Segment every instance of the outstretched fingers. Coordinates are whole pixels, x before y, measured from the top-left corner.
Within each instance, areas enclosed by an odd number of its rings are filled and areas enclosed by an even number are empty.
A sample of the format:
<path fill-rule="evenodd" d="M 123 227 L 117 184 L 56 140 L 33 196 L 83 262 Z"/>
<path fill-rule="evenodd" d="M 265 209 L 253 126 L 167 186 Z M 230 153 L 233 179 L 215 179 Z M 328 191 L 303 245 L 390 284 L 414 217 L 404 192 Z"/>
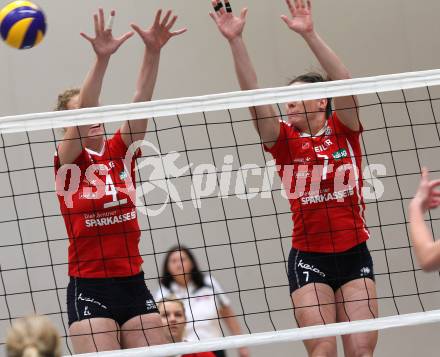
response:
<path fill-rule="evenodd" d="M 432 190 L 440 186 L 440 179 L 438 179 L 436 180 L 430 181 L 429 184 L 430 189 Z M 437 195 L 437 194 L 440 195 L 440 191 L 439 191 L 436 190 L 432 192 Z"/>
<path fill-rule="evenodd" d="M 225 9 L 227 13 L 232 13 L 232 7 L 229 1 L 230 0 L 225 0 Z"/>
<path fill-rule="evenodd" d="M 117 39 L 118 42 L 120 42 L 120 46 L 121 45 L 130 38 L 134 35 L 134 32 L 130 31 L 131 32 L 128 32 L 122 35 L 118 38 Z"/>
<path fill-rule="evenodd" d="M 82 32 L 80 32 L 80 35 L 84 38 L 91 43 L 92 43 L 94 39 L 86 34 Z"/>
<path fill-rule="evenodd" d="M 98 22 L 99 32 L 101 33 L 105 31 L 104 26 L 105 21 L 104 18 L 104 12 L 103 8 L 99 8 L 99 10 L 98 15 L 99 13 Z"/>
<path fill-rule="evenodd" d="M 224 6 L 222 1 L 220 0 L 212 0 L 211 2 L 214 9 L 216 15 L 220 16 L 224 14 L 225 12 Z M 229 6 L 230 8 L 230 3 Z"/>
<path fill-rule="evenodd" d="M 137 25 L 133 23 L 130 25 L 133 30 L 138 34 L 141 35 L 142 33 L 142 29 Z"/>
<path fill-rule="evenodd" d="M 285 0 L 287 6 L 289 10 L 292 15 L 293 16 L 294 16 L 295 10 L 296 10 L 294 5 L 292 4 L 291 0 Z"/>
<path fill-rule="evenodd" d="M 186 32 L 187 30 L 187 28 L 182 28 L 182 29 L 171 32 L 172 37 L 173 36 L 177 36 L 182 34 Z"/>
<path fill-rule="evenodd" d="M 178 16 L 176 15 L 174 15 L 171 19 L 171 21 L 167 24 L 165 26 L 166 29 L 169 30 L 172 28 L 177 20 Z"/>
<path fill-rule="evenodd" d="M 241 19 L 245 20 L 248 12 L 248 8 L 244 8 L 241 10 L 240 17 Z"/>
<path fill-rule="evenodd" d="M 421 179 L 422 183 L 423 181 L 427 182 L 429 180 L 429 176 L 428 169 L 426 167 L 422 167 L 421 172 Z"/>
<path fill-rule="evenodd" d="M 108 21 L 105 28 L 106 31 L 112 31 L 114 23 L 115 15 L 116 15 L 116 11 L 114 10 L 113 9 L 110 13 Z"/>
<path fill-rule="evenodd" d="M 174 16 L 173 16 L 170 22 L 165 27 L 167 31 L 170 31 L 175 24 L 178 18 L 178 16 L 176 15 Z M 171 32 L 170 33 L 171 36 L 176 36 L 182 34 L 187 31 L 187 28 L 184 28 Z"/>
<path fill-rule="evenodd" d="M 172 12 L 171 10 L 168 10 L 165 15 L 165 16 L 162 21 L 160 25 L 163 27 L 166 27 L 166 25 L 168 22 Z"/>
<path fill-rule="evenodd" d="M 158 26 L 160 25 L 160 21 L 162 14 L 162 9 L 158 9 L 156 13 L 154 22 L 154 26 Z"/>
<path fill-rule="evenodd" d="M 93 16 L 94 23 L 95 35 L 98 35 L 100 32 L 99 25 L 99 21 L 98 16 L 99 15 L 95 14 Z"/>

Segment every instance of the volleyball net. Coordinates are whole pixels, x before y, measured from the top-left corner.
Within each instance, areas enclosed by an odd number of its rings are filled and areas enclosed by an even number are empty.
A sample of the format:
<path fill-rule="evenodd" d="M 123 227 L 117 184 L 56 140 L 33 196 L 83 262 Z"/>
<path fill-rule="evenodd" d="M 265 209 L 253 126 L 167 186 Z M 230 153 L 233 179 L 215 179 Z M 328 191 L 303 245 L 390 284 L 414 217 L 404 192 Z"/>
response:
<path fill-rule="evenodd" d="M 408 233 L 406 208 L 416 189 L 422 166 L 427 166 L 434 177 L 440 170 L 440 135 L 439 126 L 440 104 L 440 69 L 349 80 L 185 98 L 58 112 L 30 114 L 0 118 L 0 344 L 4 347 L 4 333 L 14 319 L 34 313 L 48 315 L 63 335 L 66 353 L 71 352 L 66 315 L 67 259 L 68 239 L 55 190 L 53 156 L 63 135 L 56 129 L 76 125 L 104 123 L 107 135 L 113 135 L 121 121 L 151 118 L 136 170 L 137 184 L 136 202 L 141 233 L 140 246 L 146 283 L 152 292 L 158 289 L 165 255 L 172 246 L 181 245 L 190 248 L 200 264 L 202 272 L 216 279 L 229 298 L 246 336 L 234 336 L 218 340 L 153 347 L 149 351 L 149 356 L 165 356 L 198 351 L 256 345 L 268 342 L 295 340 L 440 321 L 440 279 L 438 274 L 423 274 L 412 254 Z M 283 102 L 333 97 L 359 94 L 359 115 L 365 129 L 361 137 L 366 221 L 371 237 L 368 243 L 374 263 L 380 315 L 378 319 L 296 329 L 287 278 L 287 259 L 291 244 L 292 221 L 290 208 L 271 156 L 264 152 L 261 141 L 254 129 L 248 108 L 271 103 L 277 108 L 280 119 L 285 117 Z M 427 216 L 434 236 L 439 234 L 439 213 L 434 211 Z M 132 350 L 133 355 L 146 355 L 144 350 Z M 92 217 L 98 225 L 106 218 Z"/>

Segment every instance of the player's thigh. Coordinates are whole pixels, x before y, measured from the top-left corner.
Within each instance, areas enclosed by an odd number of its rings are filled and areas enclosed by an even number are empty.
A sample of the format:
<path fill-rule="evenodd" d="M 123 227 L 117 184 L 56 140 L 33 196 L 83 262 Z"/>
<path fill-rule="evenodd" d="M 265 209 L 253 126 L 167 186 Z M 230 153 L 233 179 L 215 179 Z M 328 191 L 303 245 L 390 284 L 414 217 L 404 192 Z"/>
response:
<path fill-rule="evenodd" d="M 316 325 L 327 324 L 336 322 L 336 315 L 335 298 L 334 293 L 331 287 L 325 284 L 319 283 L 310 283 L 294 291 L 291 296 L 294 309 L 295 318 L 299 327 L 303 327 Z M 304 344 L 308 352 L 309 356 L 336 356 L 336 337 L 318 338 L 317 339 L 305 340 Z"/>
<path fill-rule="evenodd" d="M 348 282 L 336 291 L 337 320 L 341 322 L 370 319 L 378 316 L 378 309 L 377 296 L 375 282 L 369 278 L 361 278 Z M 347 357 L 362 356 L 371 356 L 377 343 L 378 335 L 377 331 L 369 332 L 347 335 L 343 336 L 344 349 Z"/>
<path fill-rule="evenodd" d="M 288 269 L 288 273 L 290 292 L 294 308 L 295 316 L 300 327 L 335 322 L 336 316 L 334 291 L 330 285 L 331 274 L 329 272 L 329 264 L 332 260 L 328 254 L 304 252 L 293 248 L 289 254 Z"/>
<path fill-rule="evenodd" d="M 74 322 L 69 328 L 69 332 L 73 347 L 76 354 L 86 353 L 100 351 L 116 350 L 120 348 L 118 329 L 118 325 L 114 320 L 107 318 L 93 318 Z"/>
<path fill-rule="evenodd" d="M 160 315 L 157 313 L 150 313 L 133 317 L 126 322 L 121 327 L 121 344 L 123 348 L 132 348 L 163 344 L 167 342 L 165 336 Z"/>
<path fill-rule="evenodd" d="M 312 326 L 312 325 L 327 324 L 336 322 L 336 315 L 335 298 L 334 293 L 330 286 L 320 283 L 310 283 L 294 291 L 291 295 L 294 310 L 294 314 L 299 327 Z"/>

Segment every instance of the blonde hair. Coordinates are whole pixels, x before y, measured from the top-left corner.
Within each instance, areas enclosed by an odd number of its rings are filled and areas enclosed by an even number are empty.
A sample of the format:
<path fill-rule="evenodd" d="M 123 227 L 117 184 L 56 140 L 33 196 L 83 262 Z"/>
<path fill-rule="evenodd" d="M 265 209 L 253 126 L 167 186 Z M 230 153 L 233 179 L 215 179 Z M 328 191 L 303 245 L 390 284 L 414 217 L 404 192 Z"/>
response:
<path fill-rule="evenodd" d="M 185 306 L 184 305 L 183 301 L 178 298 L 173 294 L 172 294 L 164 298 L 157 303 L 158 310 L 159 308 L 160 310 L 160 306 L 165 304 L 167 302 L 177 303 L 182 309 L 184 316 L 186 316 Z"/>
<path fill-rule="evenodd" d="M 48 318 L 44 316 L 29 316 L 15 321 L 8 332 L 6 340 L 7 357 L 60 357 L 61 355 L 60 340 L 59 335 L 55 328 Z"/>
<path fill-rule="evenodd" d="M 56 106 L 54 110 L 57 111 L 68 110 L 67 106 L 69 102 L 72 98 L 80 94 L 80 89 L 78 88 L 71 88 L 73 89 L 68 89 L 58 95 L 57 105 Z"/>

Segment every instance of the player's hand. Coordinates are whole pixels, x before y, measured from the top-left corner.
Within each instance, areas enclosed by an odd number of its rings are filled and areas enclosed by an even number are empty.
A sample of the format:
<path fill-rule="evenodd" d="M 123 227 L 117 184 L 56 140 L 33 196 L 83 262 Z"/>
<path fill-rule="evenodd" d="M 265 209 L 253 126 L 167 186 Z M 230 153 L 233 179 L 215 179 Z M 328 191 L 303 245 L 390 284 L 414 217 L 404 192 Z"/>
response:
<path fill-rule="evenodd" d="M 148 50 L 155 52 L 159 52 L 162 48 L 168 42 L 170 38 L 180 35 L 188 30 L 185 28 L 175 31 L 171 31 L 178 17 L 175 14 L 173 17 L 171 9 L 167 11 L 163 19 L 161 20 L 162 11 L 161 9 L 156 12 L 155 20 L 153 24 L 149 29 L 143 30 L 136 24 L 131 25 L 132 29 L 137 32 L 145 44 Z"/>
<path fill-rule="evenodd" d="M 243 347 L 238 350 L 239 352 L 239 357 L 250 357 L 250 353 L 248 348 L 244 347 Z"/>
<path fill-rule="evenodd" d="M 287 15 L 282 15 L 281 18 L 287 25 L 290 29 L 303 36 L 313 32 L 314 28 L 312 17 L 312 9 L 311 0 L 294 0 L 293 4 L 291 0 L 285 0 L 290 12 L 291 17 L 285 16 Z"/>
<path fill-rule="evenodd" d="M 427 168 L 422 168 L 421 178 L 419 186 L 415 196 L 413 199 L 411 204 L 418 206 L 425 212 L 429 209 L 437 208 L 440 204 L 440 191 L 436 189 L 440 184 L 440 180 L 435 180 L 429 181 L 429 176 Z"/>
<path fill-rule="evenodd" d="M 83 37 L 91 43 L 95 52 L 98 57 L 108 57 L 115 53 L 122 44 L 133 35 L 133 32 L 128 32 L 117 38 L 113 38 L 112 29 L 113 20 L 115 16 L 115 11 L 111 10 L 109 23 L 105 26 L 104 13 L 103 8 L 99 8 L 98 14 L 94 14 L 93 18 L 94 20 L 95 33 L 95 37 L 93 38 L 84 33 L 80 33 L 82 37 Z"/>
<path fill-rule="evenodd" d="M 209 14 L 216 24 L 219 30 L 224 37 L 230 41 L 242 36 L 242 33 L 246 22 L 247 8 L 241 10 L 240 16 L 236 16 L 233 14 L 230 2 L 226 0 L 223 5 L 223 0 L 211 0 L 213 6 L 215 11 L 209 13 Z"/>

